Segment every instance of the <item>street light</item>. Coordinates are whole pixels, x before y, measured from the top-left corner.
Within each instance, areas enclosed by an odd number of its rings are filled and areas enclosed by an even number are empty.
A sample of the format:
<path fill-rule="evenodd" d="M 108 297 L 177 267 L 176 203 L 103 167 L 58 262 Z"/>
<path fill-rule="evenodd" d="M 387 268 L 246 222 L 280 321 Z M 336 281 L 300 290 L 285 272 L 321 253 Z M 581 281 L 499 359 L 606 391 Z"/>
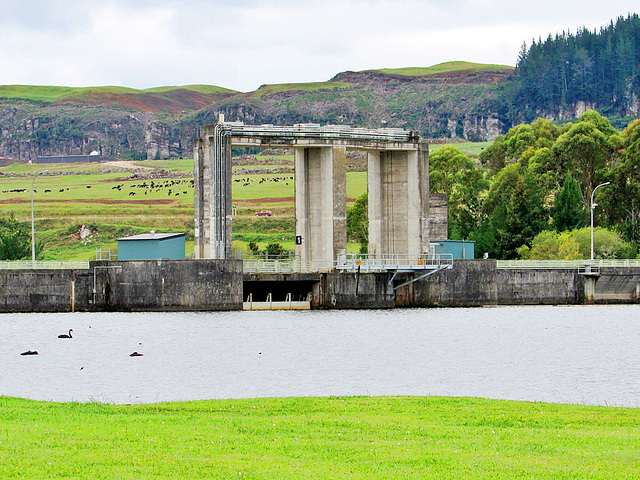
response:
<path fill-rule="evenodd" d="M 48 173 L 48 170 L 44 170 L 35 174 L 32 181 L 31 190 L 31 225 L 32 247 L 32 264 L 35 265 L 35 238 L 34 215 L 34 183 L 37 176 L 44 173 Z"/>
<path fill-rule="evenodd" d="M 594 198 L 596 190 L 600 187 L 605 186 L 610 184 L 612 182 L 606 182 L 596 186 L 592 192 L 591 197 L 591 203 L 590 207 L 591 213 L 591 262 L 595 261 L 594 260 L 594 211 L 597 204 L 594 203 Z"/>

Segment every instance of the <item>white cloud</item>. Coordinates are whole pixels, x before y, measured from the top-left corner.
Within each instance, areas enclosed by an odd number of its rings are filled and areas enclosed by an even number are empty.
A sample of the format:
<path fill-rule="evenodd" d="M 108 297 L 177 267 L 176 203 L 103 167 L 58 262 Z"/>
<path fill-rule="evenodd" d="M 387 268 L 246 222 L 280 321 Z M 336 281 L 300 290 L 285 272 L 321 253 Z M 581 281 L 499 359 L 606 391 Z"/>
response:
<path fill-rule="evenodd" d="M 486 63 L 514 64 L 523 42 L 565 30 L 576 31 L 578 27 L 599 28 L 618 16 L 633 12 L 634 5 L 631 1 L 613 0 L 604 4 L 593 0 L 576 1 L 460 0 L 401 1 L 379 0 L 283 0 L 189 1 L 114 0 L 107 3 L 83 0 L 27 1 L 0 0 L 2 7 L 0 47 L 0 83 L 49 84 L 80 86 L 114 84 L 138 88 L 193 83 L 207 83 L 248 91 L 264 83 L 319 81 L 328 79 L 341 71 L 387 67 L 426 66 L 450 60 L 464 60 Z"/>

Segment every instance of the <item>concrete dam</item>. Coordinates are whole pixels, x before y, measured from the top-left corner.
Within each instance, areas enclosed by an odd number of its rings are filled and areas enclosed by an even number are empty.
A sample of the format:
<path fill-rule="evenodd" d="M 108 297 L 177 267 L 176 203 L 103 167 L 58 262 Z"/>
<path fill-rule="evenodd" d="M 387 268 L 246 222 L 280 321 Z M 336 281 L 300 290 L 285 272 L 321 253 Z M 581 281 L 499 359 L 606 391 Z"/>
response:
<path fill-rule="evenodd" d="M 640 297 L 640 262 L 632 260 L 583 262 L 504 262 L 493 260 L 454 259 L 451 254 L 436 254 L 432 240 L 446 238 L 446 199 L 430 202 L 428 145 L 415 133 L 397 129 L 356 129 L 342 126 L 296 125 L 291 127 L 257 126 L 223 122 L 201 128 L 201 137 L 195 140 L 194 163 L 195 202 L 194 207 L 195 258 L 191 260 L 169 260 L 160 258 L 120 261 L 95 261 L 78 266 L 50 265 L 46 262 L 0 262 L 0 312 L 139 310 L 240 310 L 248 307 L 277 307 L 342 308 L 454 307 L 461 306 L 558 304 L 574 305 L 603 302 L 637 302 Z M 231 148 L 236 146 L 292 148 L 295 152 L 295 255 L 291 261 L 275 262 L 266 269 L 232 257 Z M 369 205 L 369 253 L 363 256 L 346 254 L 346 152 L 352 148 L 367 152 Z"/>
<path fill-rule="evenodd" d="M 86 268 L 8 268 L 4 263 L 0 264 L 0 312 L 139 311 L 183 311 L 240 310 L 250 294 L 255 301 L 265 302 L 270 293 L 274 302 L 285 302 L 288 294 L 295 300 L 308 299 L 310 308 L 326 309 L 424 307 L 469 307 L 473 306 L 553 304 L 576 305 L 591 303 L 637 303 L 640 297 L 640 268 L 634 260 L 627 266 L 620 264 L 597 267 L 586 273 L 574 265 L 546 267 L 504 267 L 494 260 L 463 260 L 455 262 L 454 268 L 440 270 L 436 273 L 414 281 L 421 274 L 413 272 L 374 272 L 362 273 L 341 271 L 255 274 L 243 273 L 242 260 L 188 260 L 154 261 L 112 261 L 90 262 Z"/>

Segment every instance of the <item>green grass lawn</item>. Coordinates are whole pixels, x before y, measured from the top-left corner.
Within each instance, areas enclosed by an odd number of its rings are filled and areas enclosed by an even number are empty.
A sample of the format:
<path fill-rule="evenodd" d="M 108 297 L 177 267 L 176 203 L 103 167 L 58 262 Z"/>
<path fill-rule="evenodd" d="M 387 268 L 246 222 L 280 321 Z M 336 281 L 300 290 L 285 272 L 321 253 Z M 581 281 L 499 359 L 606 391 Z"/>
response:
<path fill-rule="evenodd" d="M 515 479 L 631 479 L 640 477 L 640 409 L 500 401 L 466 398 L 414 397 L 347 397 L 220 400 L 142 405 L 52 403 L 0 397 L 0 477 L 4 479 L 194 479 L 198 478 L 219 479 L 237 478 L 260 479 Z"/>

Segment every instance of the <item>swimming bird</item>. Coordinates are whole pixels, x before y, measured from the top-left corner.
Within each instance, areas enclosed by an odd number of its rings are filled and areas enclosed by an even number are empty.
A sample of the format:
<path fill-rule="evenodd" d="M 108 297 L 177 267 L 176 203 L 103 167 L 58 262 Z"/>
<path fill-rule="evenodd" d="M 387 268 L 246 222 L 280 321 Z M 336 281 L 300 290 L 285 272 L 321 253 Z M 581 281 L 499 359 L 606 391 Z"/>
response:
<path fill-rule="evenodd" d="M 143 356 L 143 354 L 136 351 L 135 351 L 129 355 L 131 356 L 129 357 L 136 357 Z"/>
<path fill-rule="evenodd" d="M 68 334 L 64 334 L 58 335 L 58 338 L 73 338 L 71 334 L 71 332 L 74 330 L 70 329 Z"/>
<path fill-rule="evenodd" d="M 20 355 L 24 356 L 29 355 L 38 355 L 38 353 L 39 352 L 35 351 L 28 350 L 28 351 L 20 353 Z"/>

